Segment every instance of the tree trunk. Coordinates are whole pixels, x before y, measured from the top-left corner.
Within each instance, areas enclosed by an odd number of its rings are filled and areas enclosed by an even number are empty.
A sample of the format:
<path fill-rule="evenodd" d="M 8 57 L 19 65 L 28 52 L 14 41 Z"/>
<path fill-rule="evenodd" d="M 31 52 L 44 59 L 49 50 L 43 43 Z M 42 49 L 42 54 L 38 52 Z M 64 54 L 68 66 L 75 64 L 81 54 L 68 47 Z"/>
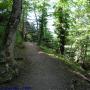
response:
<path fill-rule="evenodd" d="M 25 27 L 25 20 L 24 22 L 25 18 L 25 17 L 24 13 L 25 15 L 24 11 L 25 12 L 23 8 L 22 12 L 21 21 L 22 25 L 21 34 L 22 39 L 24 42 L 25 34 L 25 29 L 24 31 Z"/>
<path fill-rule="evenodd" d="M 62 41 L 60 43 L 60 51 L 61 55 L 64 55 L 65 47 L 64 49 L 65 44 L 65 40 L 63 36 L 62 39 Z"/>
<path fill-rule="evenodd" d="M 14 50 L 14 45 L 16 32 L 20 19 L 22 8 L 22 0 L 13 0 L 13 3 L 11 15 L 9 19 L 9 21 L 6 28 L 4 40 L 4 58 L 8 67 L 11 66 L 15 65 L 14 55 L 13 48 Z"/>
<path fill-rule="evenodd" d="M 66 39 L 65 36 L 65 30 L 63 28 L 59 28 L 61 29 L 60 33 L 60 37 L 59 35 L 60 39 L 60 43 L 59 41 L 60 47 L 60 51 L 61 55 L 64 55 L 65 48 L 64 47 L 66 43 L 65 40 Z"/>
<path fill-rule="evenodd" d="M 36 10 L 35 2 L 33 2 L 34 9 L 33 9 L 36 21 L 37 27 L 37 32 L 38 30 L 38 25 L 39 27 L 38 23 L 38 19 L 37 15 Z"/>

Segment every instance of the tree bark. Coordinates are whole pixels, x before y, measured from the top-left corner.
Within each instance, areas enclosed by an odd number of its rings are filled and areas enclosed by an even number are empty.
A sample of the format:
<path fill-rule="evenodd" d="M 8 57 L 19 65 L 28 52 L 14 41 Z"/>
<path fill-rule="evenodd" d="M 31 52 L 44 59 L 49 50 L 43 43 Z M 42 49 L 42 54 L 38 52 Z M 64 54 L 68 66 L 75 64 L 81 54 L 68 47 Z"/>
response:
<path fill-rule="evenodd" d="M 15 37 L 17 28 L 20 21 L 20 19 L 22 8 L 22 0 L 13 0 L 12 10 L 11 15 L 9 19 L 9 21 L 6 28 L 4 40 L 4 58 L 6 62 L 6 63 L 9 67 L 11 65 L 12 67 L 15 63 L 14 56 L 13 48 L 14 50 Z"/>

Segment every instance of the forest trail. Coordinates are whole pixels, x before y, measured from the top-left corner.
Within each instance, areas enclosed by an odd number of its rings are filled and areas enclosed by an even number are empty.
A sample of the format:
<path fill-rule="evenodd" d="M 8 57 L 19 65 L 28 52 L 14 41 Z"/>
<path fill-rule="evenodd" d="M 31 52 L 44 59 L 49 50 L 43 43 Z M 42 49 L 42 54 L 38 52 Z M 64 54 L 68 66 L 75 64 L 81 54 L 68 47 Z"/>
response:
<path fill-rule="evenodd" d="M 76 75 L 69 71 L 67 66 L 62 62 L 56 59 L 45 54 L 41 51 L 40 50 L 36 45 L 36 44 L 28 42 L 26 42 L 25 45 L 26 49 L 25 47 L 24 58 L 25 56 L 24 64 L 22 66 L 21 72 L 20 76 L 15 79 L 12 81 L 10 81 L 10 82 L 3 85 L 4 84 L 0 85 L 0 86 L 17 87 L 21 87 L 21 88 L 25 86 L 26 87 L 31 87 L 31 89 L 25 89 L 28 90 L 90 90 L 90 88 L 88 87 L 89 89 L 86 89 L 85 85 L 79 86 L 79 89 L 78 87 L 74 87 L 77 89 L 72 89 L 73 86 L 72 81 L 73 80 L 75 80 L 79 78 Z"/>

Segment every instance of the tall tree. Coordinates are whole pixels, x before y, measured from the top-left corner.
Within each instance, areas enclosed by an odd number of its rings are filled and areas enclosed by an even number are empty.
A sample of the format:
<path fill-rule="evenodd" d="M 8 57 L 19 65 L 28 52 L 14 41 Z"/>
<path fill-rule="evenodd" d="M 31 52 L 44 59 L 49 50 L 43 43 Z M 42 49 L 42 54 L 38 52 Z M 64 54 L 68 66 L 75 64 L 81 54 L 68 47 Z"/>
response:
<path fill-rule="evenodd" d="M 90 26 L 90 14 L 89 16 L 90 12 L 90 5 L 89 0 L 78 0 L 80 1 L 76 0 L 72 0 L 74 1 L 71 1 L 69 7 L 70 5 L 70 21 L 71 23 L 69 31 L 68 40 L 69 38 L 68 42 L 69 46 L 71 46 L 69 51 L 71 52 L 69 53 L 72 59 L 72 57 L 74 57 L 73 60 L 75 59 L 76 63 L 77 62 L 85 61 L 88 56 L 89 58 L 89 53 L 88 55 L 86 54 L 90 51 L 88 50 L 89 48 L 89 43 L 90 29 L 89 30 Z"/>
<path fill-rule="evenodd" d="M 29 0 L 23 0 L 22 5 L 22 12 L 20 25 L 21 29 L 20 28 L 22 40 L 25 40 L 25 36 L 26 34 L 25 31 L 26 33 L 25 29 L 26 31 L 25 27 L 25 23 L 27 19 L 27 17 L 29 10 L 30 6 L 29 5 Z"/>
<path fill-rule="evenodd" d="M 63 1 L 61 1 L 57 2 L 59 3 L 56 8 L 55 14 L 56 22 L 55 23 L 56 27 L 56 31 L 55 31 L 57 35 L 58 41 L 59 39 L 60 53 L 63 55 L 64 54 L 66 41 L 67 33 L 67 31 L 69 27 L 68 21 L 69 15 L 67 12 L 67 10 L 65 6 L 63 5 L 67 3 Z M 61 3 L 61 4 L 60 5 L 60 3 Z"/>
<path fill-rule="evenodd" d="M 43 5 L 41 7 L 41 16 L 39 18 L 39 28 L 38 41 L 39 46 L 43 40 L 45 36 L 45 32 L 47 28 L 47 5 L 48 7 L 47 1 L 44 0 Z"/>
<path fill-rule="evenodd" d="M 20 19 L 22 8 L 22 0 L 13 0 L 12 11 L 10 16 L 9 21 L 7 25 L 5 33 L 4 42 L 3 41 L 4 45 L 4 59 L 6 62 L 7 70 L 10 68 L 14 69 L 15 70 L 16 70 L 14 66 L 16 65 L 16 63 L 14 59 L 14 54 L 13 50 L 14 48 L 15 36 L 16 32 Z"/>

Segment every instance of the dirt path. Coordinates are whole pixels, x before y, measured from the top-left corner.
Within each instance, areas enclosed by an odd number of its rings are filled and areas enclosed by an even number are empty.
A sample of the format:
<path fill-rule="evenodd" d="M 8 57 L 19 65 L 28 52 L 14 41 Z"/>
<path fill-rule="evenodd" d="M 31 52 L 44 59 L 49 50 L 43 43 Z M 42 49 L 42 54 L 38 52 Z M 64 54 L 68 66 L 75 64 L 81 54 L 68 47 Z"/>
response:
<path fill-rule="evenodd" d="M 76 86 L 80 84 L 77 82 L 75 83 L 76 87 L 75 88 L 77 89 L 74 89 L 72 88 L 74 84 L 72 84 L 72 80 L 78 80 L 76 79 L 80 80 L 77 76 L 67 70 L 67 66 L 63 63 L 43 53 L 39 50 L 38 49 L 36 45 L 32 43 L 26 42 L 28 43 L 25 43 L 26 48 L 24 57 L 25 57 L 24 63 L 22 65 L 21 73 L 19 77 L 12 81 L 3 85 L 0 86 L 17 87 L 25 87 L 23 86 L 27 87 L 27 86 L 32 88 L 30 90 L 90 90 L 90 89 L 89 85 L 83 85 L 82 83 L 82 85 L 78 87 Z M 28 90 L 30 89 L 26 89 Z"/>

